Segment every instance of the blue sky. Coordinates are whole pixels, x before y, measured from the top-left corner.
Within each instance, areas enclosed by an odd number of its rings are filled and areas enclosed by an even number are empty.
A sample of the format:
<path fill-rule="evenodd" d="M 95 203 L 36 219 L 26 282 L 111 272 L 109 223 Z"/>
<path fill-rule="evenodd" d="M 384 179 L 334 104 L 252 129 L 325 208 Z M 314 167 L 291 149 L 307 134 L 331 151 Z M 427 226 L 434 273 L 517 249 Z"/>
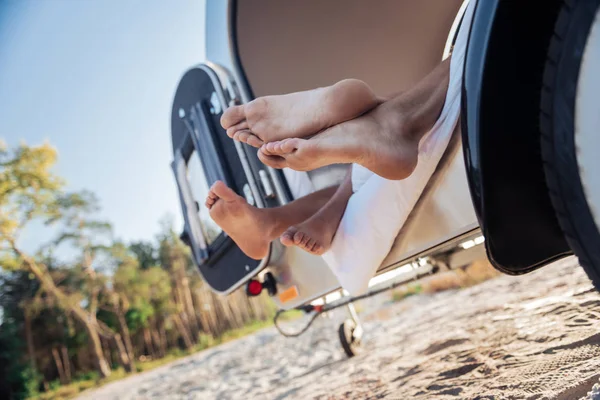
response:
<path fill-rule="evenodd" d="M 11 146 L 23 141 L 33 145 L 47 140 L 59 150 L 59 160 L 56 171 L 67 180 L 69 190 L 90 189 L 99 196 L 103 210 L 101 215 L 113 223 L 116 236 L 124 240 L 151 239 L 157 231 L 159 219 L 167 213 L 175 215 L 178 229 L 181 223 L 178 199 L 169 164 L 171 160 L 170 129 L 170 106 L 179 79 L 187 68 L 204 61 L 204 0 L 98 0 L 94 1 L 60 0 L 0 1 L 0 137 Z M 25 244 L 28 248 L 43 239 L 46 234 L 38 229 L 29 229 Z"/>

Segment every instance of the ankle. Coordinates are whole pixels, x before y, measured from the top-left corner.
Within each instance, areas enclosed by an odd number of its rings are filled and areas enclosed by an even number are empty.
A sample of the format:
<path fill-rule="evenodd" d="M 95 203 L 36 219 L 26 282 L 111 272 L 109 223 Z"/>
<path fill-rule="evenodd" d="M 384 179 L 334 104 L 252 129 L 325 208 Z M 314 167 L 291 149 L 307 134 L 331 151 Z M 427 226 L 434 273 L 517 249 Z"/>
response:
<path fill-rule="evenodd" d="M 255 210 L 256 220 L 261 232 L 270 241 L 277 237 L 276 232 L 276 222 L 277 220 L 275 216 L 273 216 L 273 209 L 265 208 L 256 208 Z"/>
<path fill-rule="evenodd" d="M 270 242 L 278 238 L 291 226 L 295 225 L 296 221 L 293 219 L 289 219 L 288 210 L 285 210 L 285 207 L 278 207 L 274 208 L 257 209 L 260 211 L 260 217 L 259 221 L 262 233 L 263 231 L 265 236 Z"/>
<path fill-rule="evenodd" d="M 418 143 L 423 136 L 431 129 L 439 117 L 441 106 L 438 108 L 436 102 L 428 100 L 422 103 L 413 101 L 413 99 L 403 99 L 401 98 L 395 108 L 396 112 L 391 115 L 388 122 L 392 130 L 396 135 L 400 135 L 405 141 Z"/>

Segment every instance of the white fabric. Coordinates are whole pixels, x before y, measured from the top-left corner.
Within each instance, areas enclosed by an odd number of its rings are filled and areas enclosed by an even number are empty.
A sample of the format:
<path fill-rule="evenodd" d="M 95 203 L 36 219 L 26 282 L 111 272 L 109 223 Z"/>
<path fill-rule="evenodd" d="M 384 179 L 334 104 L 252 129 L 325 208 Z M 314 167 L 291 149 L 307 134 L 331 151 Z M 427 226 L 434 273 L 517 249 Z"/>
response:
<path fill-rule="evenodd" d="M 352 164 L 352 172 L 351 176 L 352 188 L 353 193 L 355 193 L 375 174 L 363 166 L 356 164 Z"/>
<path fill-rule="evenodd" d="M 294 199 L 298 199 L 307 195 L 315 191 L 315 188 L 308 175 L 306 172 L 296 171 L 288 168 L 284 168 L 283 171 L 285 178 L 291 193 Z"/>
<path fill-rule="evenodd" d="M 342 287 L 352 295 L 357 295 L 367 291 L 369 281 L 390 251 L 394 241 L 433 173 L 449 142 L 458 120 L 460 112 L 461 85 L 468 34 L 476 1 L 471 1 L 465 13 L 452 54 L 449 85 L 444 106 L 438 120 L 420 142 L 417 166 L 412 175 L 406 179 L 398 181 L 387 180 L 371 173 L 366 173 L 363 167 L 354 167 L 352 172 L 358 175 L 353 181 L 353 192 L 337 231 L 331 248 L 323 257 L 339 281 Z"/>

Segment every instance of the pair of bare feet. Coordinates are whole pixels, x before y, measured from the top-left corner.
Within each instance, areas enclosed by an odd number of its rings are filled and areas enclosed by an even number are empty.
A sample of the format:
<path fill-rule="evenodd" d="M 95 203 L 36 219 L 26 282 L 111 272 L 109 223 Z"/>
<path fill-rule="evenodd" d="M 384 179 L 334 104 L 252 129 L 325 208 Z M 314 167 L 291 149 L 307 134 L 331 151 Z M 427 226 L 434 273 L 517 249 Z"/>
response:
<path fill-rule="evenodd" d="M 247 104 L 228 108 L 220 121 L 230 137 L 258 148 L 261 161 L 274 168 L 289 168 L 305 171 L 336 163 L 358 163 L 384 178 L 398 180 L 410 176 L 418 161 L 418 142 L 436 121 L 443 105 L 449 77 L 448 59 L 412 89 L 388 101 L 380 100 L 364 82 L 352 79 L 342 81 L 330 87 L 278 96 L 270 96 L 259 98 Z M 351 193 L 350 178 L 336 191 L 298 200 L 288 205 L 274 209 L 256 209 L 221 182 L 217 182 L 211 189 L 206 202 L 212 217 L 249 257 L 260 259 L 267 255 L 270 242 L 278 237 L 285 246 L 296 245 L 313 254 L 322 254 L 328 250 Z"/>
<path fill-rule="evenodd" d="M 403 179 L 410 175 L 416 164 L 418 139 L 408 134 L 398 134 L 403 130 L 408 130 L 412 125 L 408 106 L 399 113 L 398 106 L 381 101 L 364 82 L 348 78 L 329 87 L 284 95 L 261 97 L 247 104 L 228 108 L 220 121 L 230 137 L 260 149 L 258 155 L 262 162 L 274 168 L 290 168 L 301 171 L 313 170 L 326 165 L 342 163 L 357 163 L 388 179 Z"/>
<path fill-rule="evenodd" d="M 443 105 L 449 77 L 449 58 L 411 89 L 387 101 L 378 98 L 365 82 L 354 79 L 343 80 L 329 87 L 278 96 L 269 96 L 258 98 L 246 104 L 232 107 L 224 112 L 221 122 L 229 137 L 260 149 L 258 155 L 262 162 L 274 168 L 289 168 L 301 171 L 313 170 L 326 165 L 344 163 L 356 163 L 387 179 L 398 180 L 407 178 L 416 167 L 419 141 L 436 121 Z"/>
<path fill-rule="evenodd" d="M 351 193 L 351 182 L 343 183 L 344 191 L 334 187 L 321 190 L 277 208 L 257 208 L 249 205 L 245 199 L 237 194 L 222 182 L 218 181 L 211 187 L 206 202 L 206 206 L 209 210 L 211 217 L 236 243 L 245 254 L 254 259 L 263 259 L 268 253 L 270 243 L 278 237 L 285 246 L 297 246 L 311 253 L 319 255 L 324 253 L 330 245 L 344 210 L 345 204 Z"/>

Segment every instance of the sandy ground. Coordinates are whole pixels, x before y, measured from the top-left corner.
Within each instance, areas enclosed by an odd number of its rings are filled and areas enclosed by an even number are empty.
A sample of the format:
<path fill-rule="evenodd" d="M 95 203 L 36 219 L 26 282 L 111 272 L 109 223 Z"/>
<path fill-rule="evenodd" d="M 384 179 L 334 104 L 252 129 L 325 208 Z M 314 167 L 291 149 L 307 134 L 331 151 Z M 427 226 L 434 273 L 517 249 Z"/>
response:
<path fill-rule="evenodd" d="M 383 296 L 362 304 L 365 330 L 361 354 L 349 360 L 343 354 L 337 338 L 337 326 L 344 317 L 343 313 L 321 318 L 301 337 L 292 339 L 282 337 L 272 328 L 194 355 L 155 370 L 140 374 L 83 394 L 80 399 L 424 399 L 582 399 L 600 379 L 600 298 L 574 259 L 567 259 L 523 277 L 502 276 L 469 289 L 410 297 L 402 302 L 392 303 Z"/>

